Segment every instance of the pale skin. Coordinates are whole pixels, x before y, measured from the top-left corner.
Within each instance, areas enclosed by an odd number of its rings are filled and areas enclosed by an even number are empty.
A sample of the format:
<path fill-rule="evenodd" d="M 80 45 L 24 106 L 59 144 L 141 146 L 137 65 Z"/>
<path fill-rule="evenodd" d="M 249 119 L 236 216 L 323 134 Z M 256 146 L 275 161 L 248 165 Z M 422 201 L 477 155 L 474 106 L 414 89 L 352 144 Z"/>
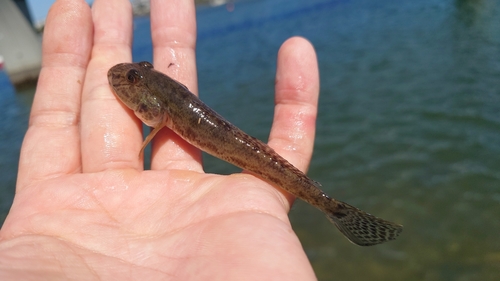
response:
<path fill-rule="evenodd" d="M 118 101 L 109 87 L 106 74 L 109 68 L 118 63 L 131 61 L 132 19 L 129 0 L 96 0 L 91 10 L 83 0 L 58 0 L 48 14 L 43 41 L 43 65 L 20 158 L 16 194 L 12 208 L 0 232 L 0 280 L 72 280 L 315 280 L 315 275 L 298 239 L 292 229 L 287 215 L 294 197 L 246 172 L 227 176 L 203 173 L 200 152 L 167 129 L 160 130 L 153 141 L 151 171 L 144 171 L 142 159 L 137 158 L 142 142 L 141 124 L 134 114 Z M 313 47 L 303 38 L 291 38 L 283 44 L 278 54 L 275 94 L 275 113 L 268 144 L 300 170 L 306 171 L 312 154 L 319 89 L 319 77 L 316 57 Z M 196 25 L 194 4 L 190 1 L 153 1 L 150 6 L 155 68 L 186 85 L 192 92 L 197 93 L 195 56 Z"/>

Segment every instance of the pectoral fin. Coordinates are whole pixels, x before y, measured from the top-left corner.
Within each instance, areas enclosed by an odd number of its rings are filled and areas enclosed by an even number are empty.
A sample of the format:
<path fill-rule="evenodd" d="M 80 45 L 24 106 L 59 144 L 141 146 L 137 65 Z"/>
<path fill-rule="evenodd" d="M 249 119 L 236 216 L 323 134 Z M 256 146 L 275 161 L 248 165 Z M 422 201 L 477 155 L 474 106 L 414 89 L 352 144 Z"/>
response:
<path fill-rule="evenodd" d="M 153 129 L 145 139 L 143 142 L 139 155 L 139 157 L 140 159 L 142 155 L 143 157 L 144 150 L 149 143 L 160 130 L 164 127 L 165 127 L 165 123 L 162 123 L 162 124 L 155 127 Z"/>

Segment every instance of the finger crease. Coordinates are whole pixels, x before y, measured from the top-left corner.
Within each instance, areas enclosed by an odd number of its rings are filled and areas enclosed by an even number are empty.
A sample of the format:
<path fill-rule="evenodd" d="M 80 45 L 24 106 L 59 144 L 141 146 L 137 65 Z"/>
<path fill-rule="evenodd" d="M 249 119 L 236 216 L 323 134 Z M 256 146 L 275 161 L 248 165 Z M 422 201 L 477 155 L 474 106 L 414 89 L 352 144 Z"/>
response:
<path fill-rule="evenodd" d="M 79 114 L 72 111 L 58 110 L 60 111 L 52 110 L 39 110 L 31 115 L 29 126 L 46 127 L 66 127 L 77 126 L 79 123 Z"/>

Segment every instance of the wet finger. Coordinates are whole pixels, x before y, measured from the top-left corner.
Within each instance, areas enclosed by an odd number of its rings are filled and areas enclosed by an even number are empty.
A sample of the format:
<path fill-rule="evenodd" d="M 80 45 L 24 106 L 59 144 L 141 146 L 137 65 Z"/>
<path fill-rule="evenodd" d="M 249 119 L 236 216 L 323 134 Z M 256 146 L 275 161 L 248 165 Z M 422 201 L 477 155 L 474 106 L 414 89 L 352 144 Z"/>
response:
<path fill-rule="evenodd" d="M 194 1 L 158 1 L 151 1 L 151 28 L 153 43 L 154 64 L 155 68 L 187 86 L 190 91 L 196 94 L 198 91 L 197 86 L 195 54 L 196 34 L 196 27 L 195 8 Z M 169 129 L 165 128 L 158 133 L 153 141 L 153 146 L 152 169 L 185 169 L 202 171 L 201 160 L 201 152 L 183 140 Z"/>
<path fill-rule="evenodd" d="M 295 37 L 286 41 L 279 50 L 277 66 L 277 70 L 275 86 L 275 110 L 273 122 L 269 139 L 269 145 L 277 152 L 302 171 L 307 171 L 311 158 L 313 150 L 319 91 L 319 73 L 316 55 L 313 46 L 305 39 L 299 37 Z"/>
<path fill-rule="evenodd" d="M 84 172 L 95 172 L 109 169 L 128 168 L 142 169 L 143 164 L 138 155 L 142 142 L 142 127 L 140 121 L 134 116 L 133 112 L 124 106 L 113 93 L 108 83 L 107 74 L 109 68 L 118 63 L 131 61 L 132 25 L 132 11 L 130 1 L 126 0 L 96 0 L 92 7 L 92 13 L 94 25 L 94 44 L 83 91 L 82 102 L 82 120 L 81 125 L 82 147 L 82 163 Z"/>

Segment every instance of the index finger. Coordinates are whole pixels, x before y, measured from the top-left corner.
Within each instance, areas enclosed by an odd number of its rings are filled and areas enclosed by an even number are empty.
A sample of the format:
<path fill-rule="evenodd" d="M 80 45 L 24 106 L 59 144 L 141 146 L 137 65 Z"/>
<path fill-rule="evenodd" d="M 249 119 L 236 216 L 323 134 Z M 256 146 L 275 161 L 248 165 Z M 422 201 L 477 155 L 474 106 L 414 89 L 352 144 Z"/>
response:
<path fill-rule="evenodd" d="M 269 145 L 301 171 L 307 171 L 312 155 L 314 142 L 319 92 L 319 73 L 317 60 L 315 51 L 312 45 L 305 38 L 295 37 L 287 40 L 279 50 L 277 67 L 275 91 L 275 110 L 273 122 L 269 139 Z M 291 195 L 285 194 L 290 203 L 294 199 Z"/>

